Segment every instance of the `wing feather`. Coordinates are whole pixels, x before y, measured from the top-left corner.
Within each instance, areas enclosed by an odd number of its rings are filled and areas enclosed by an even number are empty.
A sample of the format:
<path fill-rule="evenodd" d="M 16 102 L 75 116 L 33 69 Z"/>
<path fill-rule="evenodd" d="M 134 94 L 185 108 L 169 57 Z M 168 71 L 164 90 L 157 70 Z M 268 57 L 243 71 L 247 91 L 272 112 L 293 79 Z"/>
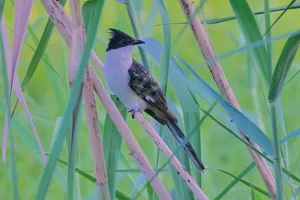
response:
<path fill-rule="evenodd" d="M 169 109 L 163 93 L 159 85 L 154 78 L 141 64 L 134 60 L 133 61 L 132 65 L 128 71 L 128 72 L 130 76 L 129 84 L 133 91 L 134 91 L 151 106 L 156 109 L 160 111 L 161 113 L 166 115 L 169 119 L 174 120 L 177 122 L 177 120 L 174 115 L 173 115 Z M 152 112 L 151 116 L 155 118 L 155 117 Z"/>

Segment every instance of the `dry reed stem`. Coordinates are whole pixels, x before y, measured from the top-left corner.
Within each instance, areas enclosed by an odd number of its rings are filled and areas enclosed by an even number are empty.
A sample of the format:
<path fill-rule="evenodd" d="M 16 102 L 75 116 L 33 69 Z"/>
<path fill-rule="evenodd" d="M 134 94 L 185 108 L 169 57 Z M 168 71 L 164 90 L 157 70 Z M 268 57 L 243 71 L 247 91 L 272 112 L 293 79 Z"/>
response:
<path fill-rule="evenodd" d="M 89 65 L 86 71 L 83 92 L 83 94 L 88 125 L 90 140 L 94 162 L 94 172 L 96 180 L 96 183 L 101 185 L 104 186 L 106 191 L 103 193 L 106 193 L 106 197 L 100 199 L 109 199 L 108 182 L 106 170 L 104 157 L 103 146 L 100 136 L 99 123 L 96 107 L 94 93 L 93 84 L 91 74 L 91 69 Z"/>
<path fill-rule="evenodd" d="M 103 86 L 100 83 L 101 89 L 100 87 L 99 91 L 104 91 L 97 94 L 102 97 L 101 93 L 105 94 L 103 98 L 109 102 L 102 101 L 106 104 L 110 106 L 109 108 L 112 118 L 116 124 L 120 133 L 125 141 L 132 152 L 131 155 L 133 156 L 143 172 L 144 172 L 145 176 L 150 180 L 154 177 L 155 178 L 150 182 L 154 190 L 160 199 L 165 199 L 167 200 L 172 199 L 170 195 L 160 180 L 155 174 L 155 173 L 140 147 L 136 141 L 134 137 L 123 118 L 114 104 L 110 97 L 106 92 Z M 41 0 L 41 1 L 49 15 L 67 44 L 69 47 L 71 44 L 71 21 L 60 4 L 54 0 Z M 101 60 L 98 58 L 94 52 L 92 52 L 92 59 L 96 65 L 102 64 Z"/>
<path fill-rule="evenodd" d="M 10 87 L 9 90 L 9 100 L 11 100 L 12 91 L 13 89 L 23 108 L 28 119 L 38 144 L 39 150 L 41 154 L 44 163 L 46 163 L 47 159 L 45 154 L 37 132 L 30 113 L 29 108 L 28 108 L 20 85 L 18 76 L 16 72 L 18 68 L 19 61 L 25 35 L 28 24 L 31 11 L 33 3 L 33 0 L 23 1 L 18 0 L 15 2 L 14 15 L 14 21 L 13 44 L 13 50 L 11 50 L 9 39 L 7 32 L 5 23 L 3 15 L 1 23 L 2 28 L 3 39 L 5 47 L 5 55 L 8 57 L 7 62 L 7 70 Z M 6 113 L 4 130 L 2 142 L 2 158 L 4 163 L 6 163 L 6 154 L 7 146 L 6 148 L 8 126 L 11 125 L 7 122 L 11 120 L 9 120 L 10 114 Z"/>
<path fill-rule="evenodd" d="M 86 117 L 88 125 L 88 130 L 91 146 L 94 163 L 94 173 L 96 180 L 96 184 L 98 184 L 104 189 L 100 191 L 99 198 L 105 200 L 109 200 L 110 198 L 108 187 L 108 182 L 105 164 L 103 148 L 102 142 L 100 136 L 100 132 L 98 118 L 93 90 L 93 85 L 90 73 L 90 67 L 88 66 L 86 70 L 83 88 L 83 96 L 85 104 Z M 78 70 L 79 65 L 85 42 L 85 37 L 83 24 L 81 14 L 80 4 L 79 0 L 71 0 L 70 4 L 72 15 L 72 41 L 70 61 L 69 70 L 70 86 Z"/>
<path fill-rule="evenodd" d="M 145 119 L 140 112 L 135 113 L 135 118 L 142 126 L 147 132 L 159 149 L 164 153 L 168 160 L 170 158 L 170 162 L 176 170 L 178 175 L 180 175 L 185 182 L 191 190 L 196 198 L 198 199 L 205 200 L 208 200 L 208 198 L 205 194 L 200 188 L 197 184 L 196 182 L 186 170 L 185 168 L 173 154 L 173 152 L 169 149 L 167 145 L 156 132 L 152 126 Z"/>
<path fill-rule="evenodd" d="M 179 0 L 182 9 L 187 19 L 187 20 L 191 20 L 190 26 L 197 41 L 199 47 L 205 59 L 210 61 L 214 59 L 214 62 L 209 62 L 208 65 L 210 71 L 220 91 L 225 97 L 228 101 L 230 103 L 237 109 L 241 112 L 241 109 L 237 101 L 228 81 L 225 75 L 219 62 L 214 58 L 216 57 L 213 48 L 207 35 L 199 19 L 195 14 L 195 10 L 193 4 L 190 0 Z M 272 198 L 272 199 L 276 199 L 276 195 L 275 182 L 271 172 L 265 161 L 254 151 L 249 147 L 247 147 L 252 157 L 255 162 L 258 169 Z M 242 131 L 243 130 L 238 129 L 244 140 L 255 147 L 255 148 L 259 150 L 259 147 L 248 138 Z"/>

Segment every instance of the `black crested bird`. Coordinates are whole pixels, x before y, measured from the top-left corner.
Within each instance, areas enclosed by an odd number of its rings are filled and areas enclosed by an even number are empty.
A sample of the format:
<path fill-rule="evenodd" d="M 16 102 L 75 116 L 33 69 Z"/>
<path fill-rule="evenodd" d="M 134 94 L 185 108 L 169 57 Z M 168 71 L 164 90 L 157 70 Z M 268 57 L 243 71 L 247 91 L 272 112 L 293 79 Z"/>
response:
<path fill-rule="evenodd" d="M 134 116 L 135 112 L 144 111 L 152 117 L 162 125 L 167 125 L 179 143 L 182 144 L 185 151 L 197 168 L 203 173 L 205 173 L 205 167 L 191 145 L 188 141 L 184 142 L 185 136 L 178 126 L 178 122 L 176 118 L 169 108 L 164 97 L 163 93 L 158 84 L 150 73 L 139 63 L 132 58 L 132 54 L 136 45 L 145 43 L 144 41 L 132 38 L 132 37 L 121 31 L 116 29 L 110 29 L 111 37 L 106 52 L 106 58 L 104 66 L 104 75 L 107 83 L 112 93 L 118 97 Z"/>

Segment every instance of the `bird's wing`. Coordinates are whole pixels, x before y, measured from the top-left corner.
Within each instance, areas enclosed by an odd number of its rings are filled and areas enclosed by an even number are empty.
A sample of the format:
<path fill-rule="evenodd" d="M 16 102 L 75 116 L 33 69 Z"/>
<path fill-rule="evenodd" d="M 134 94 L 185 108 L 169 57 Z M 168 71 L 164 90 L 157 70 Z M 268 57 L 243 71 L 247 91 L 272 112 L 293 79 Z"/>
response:
<path fill-rule="evenodd" d="M 130 77 L 129 84 L 133 91 L 134 91 L 151 106 L 167 116 L 169 119 L 177 121 L 175 117 L 170 111 L 167 104 L 162 91 L 159 85 L 153 77 L 141 64 L 134 60 L 133 61 L 132 65 L 129 69 L 128 72 Z M 153 118 L 155 114 L 155 113 L 150 114 Z"/>

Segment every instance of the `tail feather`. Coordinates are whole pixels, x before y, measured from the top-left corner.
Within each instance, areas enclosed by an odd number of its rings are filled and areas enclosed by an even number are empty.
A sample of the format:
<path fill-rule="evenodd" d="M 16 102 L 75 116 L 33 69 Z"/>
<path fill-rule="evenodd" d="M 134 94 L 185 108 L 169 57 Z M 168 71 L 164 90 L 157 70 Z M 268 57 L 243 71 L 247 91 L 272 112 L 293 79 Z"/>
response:
<path fill-rule="evenodd" d="M 184 144 L 183 147 L 185 151 L 189 157 L 202 174 L 206 173 L 206 171 L 204 165 L 201 160 L 197 155 L 195 151 L 191 145 L 188 141 L 183 141 L 185 140 L 185 136 L 178 126 L 176 122 L 169 120 L 167 123 L 168 128 L 170 129 L 176 139 L 180 144 Z"/>

